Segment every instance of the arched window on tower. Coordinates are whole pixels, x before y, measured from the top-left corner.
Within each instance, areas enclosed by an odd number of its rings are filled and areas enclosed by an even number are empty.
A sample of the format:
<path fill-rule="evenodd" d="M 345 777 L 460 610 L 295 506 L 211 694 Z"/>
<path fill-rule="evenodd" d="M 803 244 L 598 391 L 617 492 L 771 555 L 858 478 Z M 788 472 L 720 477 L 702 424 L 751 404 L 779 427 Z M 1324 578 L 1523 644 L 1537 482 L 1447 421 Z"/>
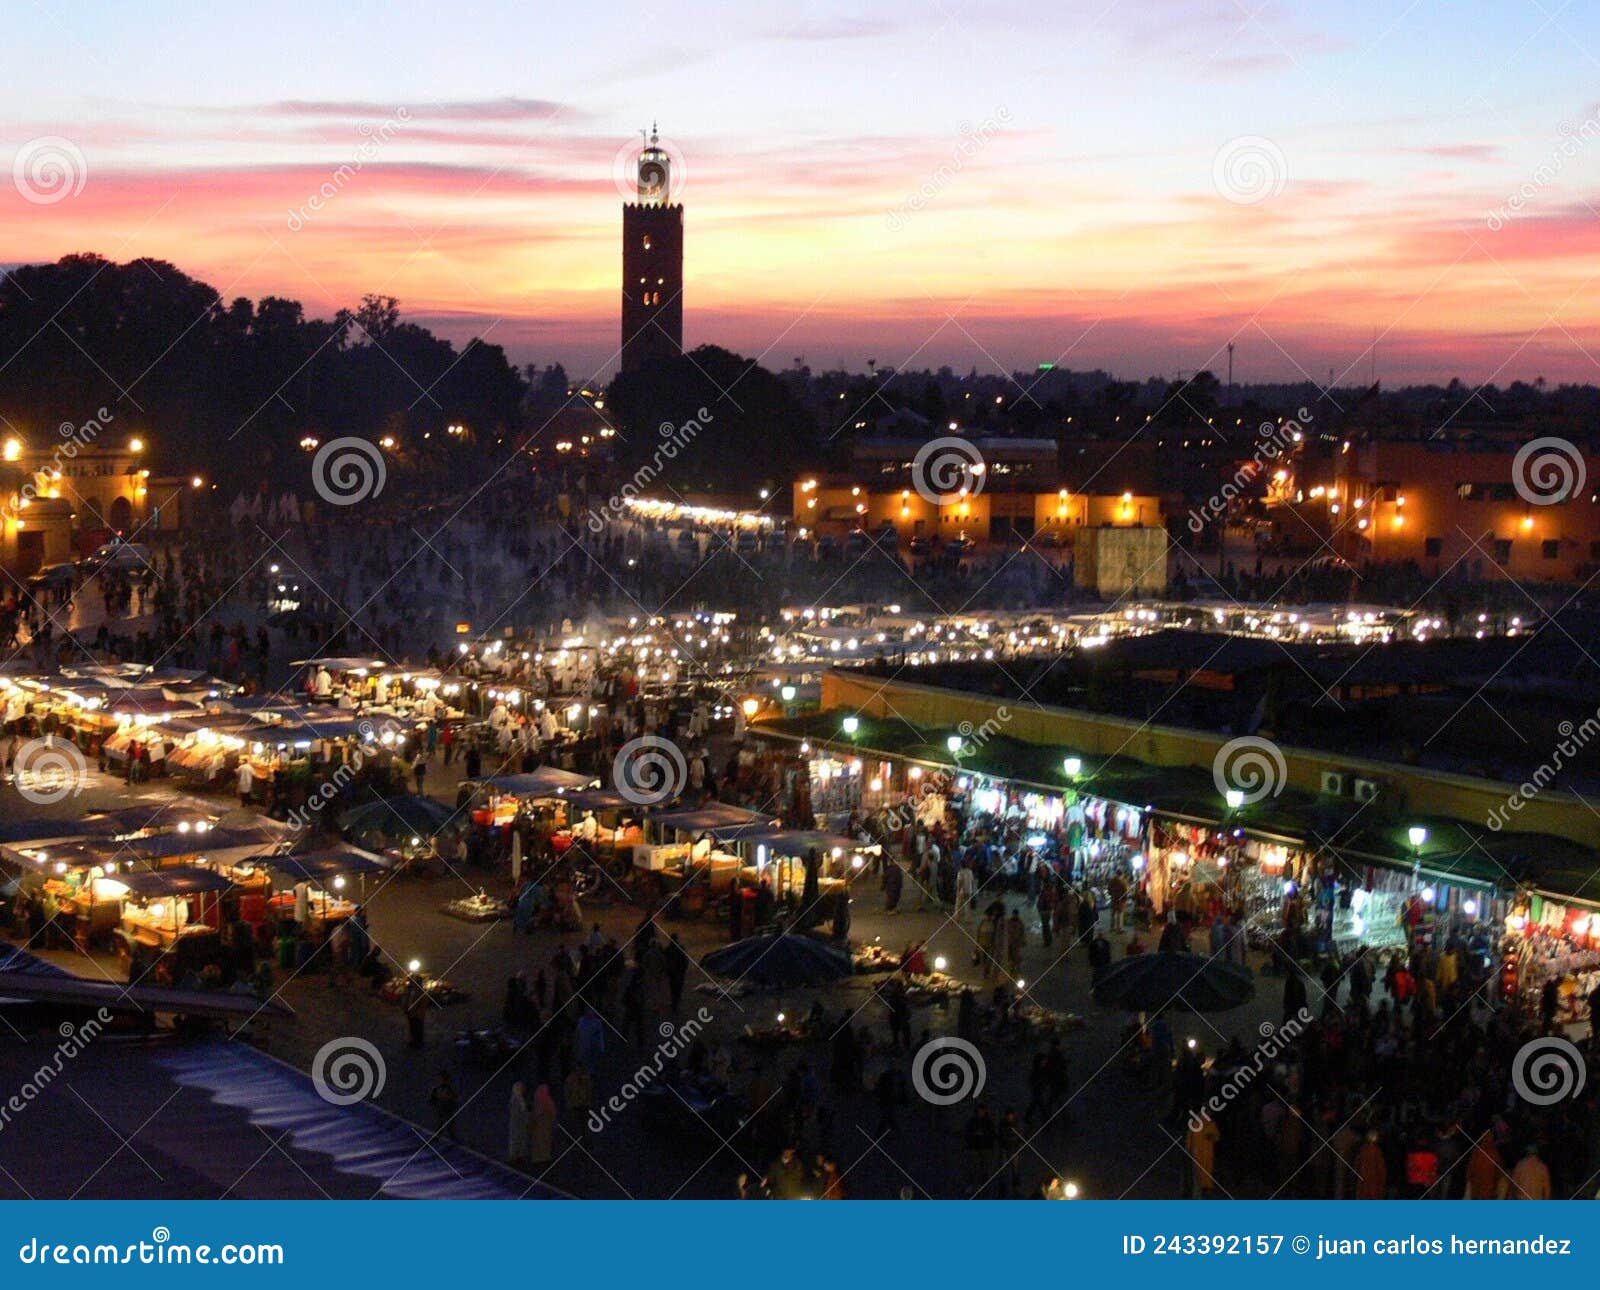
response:
<path fill-rule="evenodd" d="M 652 243 L 650 236 L 647 234 L 642 237 L 642 248 L 647 251 L 651 249 Z"/>

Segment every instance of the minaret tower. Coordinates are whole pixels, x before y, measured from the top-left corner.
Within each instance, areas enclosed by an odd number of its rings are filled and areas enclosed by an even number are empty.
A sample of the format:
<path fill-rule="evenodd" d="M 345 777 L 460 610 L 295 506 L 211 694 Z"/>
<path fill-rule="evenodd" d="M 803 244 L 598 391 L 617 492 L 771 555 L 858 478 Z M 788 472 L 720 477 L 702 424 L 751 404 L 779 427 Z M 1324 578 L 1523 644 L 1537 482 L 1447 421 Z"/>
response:
<path fill-rule="evenodd" d="M 661 146 L 654 124 L 637 162 L 637 201 L 623 205 L 623 271 L 621 325 L 621 367 L 624 372 L 641 370 L 682 353 L 683 327 L 683 207 L 671 203 L 671 159 Z"/>

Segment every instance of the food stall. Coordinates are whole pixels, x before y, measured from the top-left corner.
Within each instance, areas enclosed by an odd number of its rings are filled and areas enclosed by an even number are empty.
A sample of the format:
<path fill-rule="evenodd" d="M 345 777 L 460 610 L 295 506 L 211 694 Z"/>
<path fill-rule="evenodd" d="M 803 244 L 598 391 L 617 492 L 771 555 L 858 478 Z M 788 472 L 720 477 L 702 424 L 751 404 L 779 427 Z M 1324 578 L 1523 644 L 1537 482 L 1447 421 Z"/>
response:
<path fill-rule="evenodd" d="M 338 924 L 354 914 L 358 905 L 345 870 L 354 866 L 319 859 L 312 853 L 299 857 L 278 856 L 272 859 L 271 866 L 293 881 L 291 886 L 274 891 L 267 900 L 267 916 L 279 926 L 288 921 L 297 924 L 300 934 L 313 944 L 321 943 Z M 373 872 L 386 867 L 380 864 L 373 866 Z"/>
<path fill-rule="evenodd" d="M 655 840 L 634 847 L 634 867 L 659 874 L 667 891 L 701 877 L 714 897 L 732 889 L 745 862 L 735 849 L 743 836 L 774 830 L 778 824 L 777 817 L 714 801 L 699 808 L 664 812 L 649 818 L 648 829 Z"/>
<path fill-rule="evenodd" d="M 223 922 L 222 895 L 230 885 L 226 877 L 214 870 L 191 865 L 164 869 L 121 871 L 103 881 L 108 892 L 120 887 L 123 901 L 121 921 L 112 936 L 133 980 L 152 975 L 175 985 L 225 961 L 218 930 Z"/>
<path fill-rule="evenodd" d="M 554 824 L 569 824 L 564 799 L 568 794 L 588 789 L 598 783 L 596 777 L 546 766 L 530 772 L 495 776 L 475 781 L 462 787 L 472 803 L 471 819 L 476 826 L 491 829 L 504 829 L 529 808 L 548 810 Z"/>
<path fill-rule="evenodd" d="M 880 853 L 879 844 L 861 842 L 845 835 L 816 830 L 771 829 L 751 831 L 738 839 L 746 861 L 739 875 L 746 884 L 769 883 L 777 899 L 800 895 L 804 890 L 806 857 L 814 852 L 820 861 L 819 894 L 824 897 L 846 890 L 855 876 L 866 867 L 867 857 Z"/>
<path fill-rule="evenodd" d="M 167 752 L 166 769 L 168 775 L 194 787 L 222 786 L 236 771 L 239 757 L 247 747 L 247 737 L 258 724 L 248 717 L 220 715 L 176 718 L 164 722 L 162 727 L 176 742 Z"/>
<path fill-rule="evenodd" d="M 17 887 L 33 900 L 35 924 L 29 928 L 30 939 L 43 948 L 73 945 L 86 952 L 92 945 L 104 943 L 121 920 L 122 888 L 105 880 L 115 877 L 119 865 L 106 859 L 94 843 L 87 840 L 48 845 L 20 847 L 7 850 L 16 868 Z"/>

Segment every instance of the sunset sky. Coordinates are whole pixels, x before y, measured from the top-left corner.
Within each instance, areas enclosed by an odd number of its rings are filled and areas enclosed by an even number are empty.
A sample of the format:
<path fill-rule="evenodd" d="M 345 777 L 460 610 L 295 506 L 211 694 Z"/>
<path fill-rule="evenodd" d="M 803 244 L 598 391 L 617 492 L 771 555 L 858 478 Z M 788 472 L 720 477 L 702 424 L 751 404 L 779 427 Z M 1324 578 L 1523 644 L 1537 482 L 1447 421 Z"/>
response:
<path fill-rule="evenodd" d="M 230 296 L 290 295 L 322 317 L 372 291 L 398 296 L 405 314 L 458 340 L 481 334 L 521 361 L 563 361 L 574 377 L 612 369 L 618 322 L 621 162 L 653 116 L 680 166 L 687 232 L 686 344 L 720 343 L 780 368 L 795 360 L 1011 370 L 1045 360 L 1132 377 L 1223 367 L 1222 346 L 1235 338 L 1237 379 L 1366 379 L 1373 333 L 1385 383 L 1427 379 L 1600 381 L 1600 40 L 1590 7 L 1556 0 L 1274 3 L 1255 0 L 1090 0 L 837 4 L 310 3 L 29 3 L 7 6 L 8 64 L 0 104 L 14 183 L 0 186 L 0 261 L 17 264 L 82 251 L 168 259 Z M 63 196 L 20 164 L 54 150 L 76 171 Z M 307 203 L 341 166 L 352 167 L 319 212 Z"/>

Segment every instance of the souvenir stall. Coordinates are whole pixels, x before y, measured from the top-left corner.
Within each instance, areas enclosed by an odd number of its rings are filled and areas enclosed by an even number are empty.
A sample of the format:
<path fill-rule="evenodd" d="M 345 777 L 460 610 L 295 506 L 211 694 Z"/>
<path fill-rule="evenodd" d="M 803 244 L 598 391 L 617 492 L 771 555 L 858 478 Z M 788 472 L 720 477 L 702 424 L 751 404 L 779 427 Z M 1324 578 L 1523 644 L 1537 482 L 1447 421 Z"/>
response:
<path fill-rule="evenodd" d="M 1156 907 L 1176 909 L 1203 923 L 1226 909 L 1242 919 L 1248 931 L 1259 940 L 1273 939 L 1283 928 L 1284 902 L 1314 877 L 1311 855 L 1289 840 L 1242 828 L 1223 828 L 1160 817 L 1152 825 L 1147 853 L 1152 887 L 1163 885 L 1167 903 Z"/>
<path fill-rule="evenodd" d="M 808 753 L 809 797 L 811 811 L 816 815 L 846 815 L 863 805 L 864 763 L 861 757 L 839 757 L 830 752 L 811 749 L 809 745 L 802 745 L 802 753 Z"/>
<path fill-rule="evenodd" d="M 1600 911 L 1576 904 L 1559 902 L 1536 892 L 1520 894 L 1506 918 L 1500 985 L 1502 998 L 1528 1016 L 1540 1017 L 1545 987 L 1553 980 L 1556 984 L 1556 1024 L 1564 1025 L 1590 1019 L 1589 997 L 1600 983 Z"/>
<path fill-rule="evenodd" d="M 1065 806 L 1063 814 L 1066 852 L 1061 859 L 1064 867 L 1071 856 L 1071 871 L 1077 879 L 1103 888 L 1113 875 L 1120 873 L 1132 883 L 1142 880 L 1146 869 L 1145 844 L 1146 813 L 1139 808 L 1088 794 L 1081 794 Z M 1153 877 L 1151 894 L 1159 909 L 1163 907 Z"/>
<path fill-rule="evenodd" d="M 1307 893 L 1315 908 L 1331 921 L 1331 939 L 1342 955 L 1360 946 L 1382 950 L 1441 944 L 1450 931 L 1467 932 L 1480 922 L 1494 918 L 1498 904 L 1492 883 L 1465 879 L 1457 873 L 1399 862 L 1373 863 L 1374 857 L 1341 850 L 1338 865 L 1325 864 Z"/>

